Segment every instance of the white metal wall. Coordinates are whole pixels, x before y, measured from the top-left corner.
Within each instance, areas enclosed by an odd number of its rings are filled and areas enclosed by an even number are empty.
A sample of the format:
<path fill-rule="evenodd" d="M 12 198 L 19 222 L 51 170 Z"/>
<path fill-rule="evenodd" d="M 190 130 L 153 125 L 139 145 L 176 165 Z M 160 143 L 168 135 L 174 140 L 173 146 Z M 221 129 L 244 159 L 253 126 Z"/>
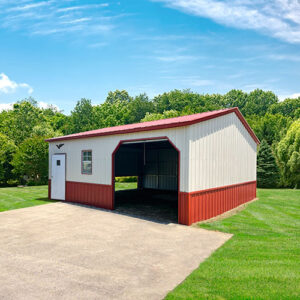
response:
<path fill-rule="evenodd" d="M 146 138 L 167 136 L 175 145 L 180 151 L 180 191 L 185 192 L 190 192 L 239 183 L 256 180 L 256 144 L 234 112 L 220 117 L 189 126 L 159 130 L 90 138 L 49 143 L 49 174 L 51 174 L 51 155 L 57 153 L 66 153 L 67 167 L 66 180 L 80 182 L 104 184 L 111 185 L 112 158 L 112 153 L 118 144 L 120 140 L 141 139 Z M 93 175 L 85 175 L 81 174 L 81 150 L 93 150 Z M 56 144 L 65 143 L 61 149 L 57 149 Z"/>
<path fill-rule="evenodd" d="M 180 167 L 181 171 L 180 182 L 180 190 L 187 192 L 188 190 L 188 165 L 189 145 L 188 126 L 168 129 L 133 133 L 129 133 L 110 136 L 94 137 L 92 138 L 69 140 L 49 143 L 49 162 L 53 153 L 66 153 L 66 164 L 67 168 L 66 177 L 66 181 L 87 182 L 85 183 L 111 184 L 112 153 L 118 144 L 120 140 L 138 139 L 167 136 L 171 140 L 180 151 Z M 81 174 L 81 150 L 92 150 L 93 160 L 93 175 L 85 175 Z M 59 149 L 56 146 L 56 144 L 64 143 L 64 146 Z M 51 174 L 51 162 L 49 165 L 49 174 Z"/>
<path fill-rule="evenodd" d="M 257 145 L 234 112 L 226 115 L 190 126 L 189 129 L 190 140 L 189 145 L 189 154 L 190 158 L 189 165 L 189 183 L 188 188 L 189 192 L 218 187 L 239 183 L 256 180 L 256 151 Z"/>

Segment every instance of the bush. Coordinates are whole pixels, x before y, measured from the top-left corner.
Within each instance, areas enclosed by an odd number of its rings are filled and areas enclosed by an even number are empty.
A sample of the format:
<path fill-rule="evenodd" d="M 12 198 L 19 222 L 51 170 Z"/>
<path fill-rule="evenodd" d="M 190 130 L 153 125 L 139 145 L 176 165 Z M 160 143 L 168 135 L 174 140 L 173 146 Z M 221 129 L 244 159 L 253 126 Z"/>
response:
<path fill-rule="evenodd" d="M 30 180 L 25 184 L 28 186 L 35 186 L 46 185 L 47 183 L 47 181 L 43 180 L 36 181 L 32 180 Z"/>
<path fill-rule="evenodd" d="M 115 177 L 115 182 L 137 182 L 137 178 L 139 177 L 135 176 L 123 176 L 121 177 Z"/>
<path fill-rule="evenodd" d="M 20 181 L 16 179 L 17 180 L 11 179 L 9 181 L 8 179 L 6 186 L 14 187 L 19 185 L 20 183 Z"/>

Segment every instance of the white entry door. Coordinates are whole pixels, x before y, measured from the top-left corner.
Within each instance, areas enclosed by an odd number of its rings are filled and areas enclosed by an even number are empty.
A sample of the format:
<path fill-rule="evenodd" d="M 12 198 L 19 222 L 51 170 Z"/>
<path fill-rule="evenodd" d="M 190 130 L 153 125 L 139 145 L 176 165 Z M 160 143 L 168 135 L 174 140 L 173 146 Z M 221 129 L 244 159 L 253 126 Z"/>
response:
<path fill-rule="evenodd" d="M 56 154 L 52 156 L 52 164 L 51 185 L 51 199 L 61 200 L 65 200 L 65 179 L 66 181 L 65 174 L 66 170 L 65 163 L 65 154 Z"/>

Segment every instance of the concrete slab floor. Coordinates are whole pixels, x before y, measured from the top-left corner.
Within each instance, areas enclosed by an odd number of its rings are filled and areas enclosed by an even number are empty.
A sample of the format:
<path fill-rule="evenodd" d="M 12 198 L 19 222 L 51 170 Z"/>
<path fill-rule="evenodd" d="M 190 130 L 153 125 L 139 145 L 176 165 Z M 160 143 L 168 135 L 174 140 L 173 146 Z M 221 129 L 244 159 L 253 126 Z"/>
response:
<path fill-rule="evenodd" d="M 162 224 L 98 209 L 61 202 L 4 212 L 0 212 L 0 299 L 161 299 L 181 282 L 205 259 L 215 250 L 231 237 L 231 235 L 174 224 Z"/>

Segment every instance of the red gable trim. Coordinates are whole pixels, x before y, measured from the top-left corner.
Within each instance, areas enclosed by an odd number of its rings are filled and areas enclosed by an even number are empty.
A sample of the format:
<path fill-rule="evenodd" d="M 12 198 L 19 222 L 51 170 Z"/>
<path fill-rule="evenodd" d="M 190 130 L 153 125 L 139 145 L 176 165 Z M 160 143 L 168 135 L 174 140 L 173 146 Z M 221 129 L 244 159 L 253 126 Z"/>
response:
<path fill-rule="evenodd" d="M 94 137 L 112 135 L 131 133 L 138 132 L 147 131 L 186 126 L 201 122 L 228 114 L 234 112 L 242 123 L 253 139 L 258 145 L 260 143 L 258 139 L 253 131 L 237 107 L 232 108 L 220 110 L 201 113 L 192 115 L 184 116 L 173 118 L 140 123 L 131 124 L 93 130 L 54 138 L 48 139 L 45 141 L 51 142 L 67 140 L 78 139 Z"/>

